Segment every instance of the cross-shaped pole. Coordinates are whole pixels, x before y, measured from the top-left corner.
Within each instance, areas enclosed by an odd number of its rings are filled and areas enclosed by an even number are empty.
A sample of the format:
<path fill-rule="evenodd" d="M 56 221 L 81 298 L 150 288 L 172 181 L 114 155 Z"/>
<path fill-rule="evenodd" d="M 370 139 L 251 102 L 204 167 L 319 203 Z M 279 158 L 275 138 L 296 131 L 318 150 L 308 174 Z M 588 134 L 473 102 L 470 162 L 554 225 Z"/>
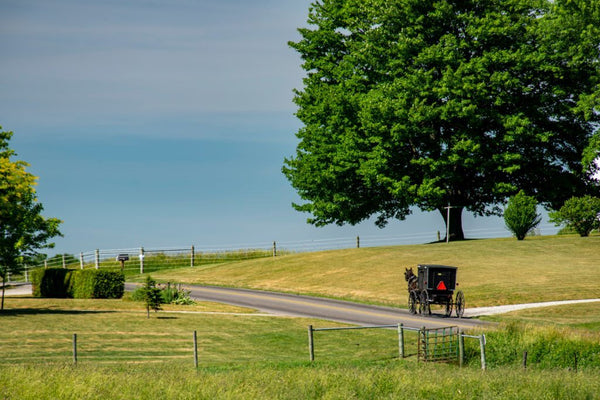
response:
<path fill-rule="evenodd" d="M 450 210 L 451 208 L 455 208 L 458 206 L 451 206 L 449 203 L 448 206 L 447 206 L 443 208 L 447 209 L 447 219 L 446 223 L 447 227 L 446 238 L 446 243 L 450 242 L 449 241 L 450 222 Z"/>

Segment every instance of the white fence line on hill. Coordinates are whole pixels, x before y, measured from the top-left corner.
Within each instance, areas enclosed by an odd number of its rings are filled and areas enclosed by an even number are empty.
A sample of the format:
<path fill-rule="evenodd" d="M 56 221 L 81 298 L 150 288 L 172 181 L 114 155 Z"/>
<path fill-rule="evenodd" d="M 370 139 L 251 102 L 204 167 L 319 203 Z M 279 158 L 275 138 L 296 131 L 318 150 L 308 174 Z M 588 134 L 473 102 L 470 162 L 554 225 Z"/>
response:
<path fill-rule="evenodd" d="M 172 247 L 167 246 L 155 247 L 141 247 L 113 249 L 99 249 L 71 255 L 53 257 L 42 264 L 33 266 L 27 266 L 23 275 L 13 276 L 13 281 L 9 278 L 8 282 L 29 281 L 29 270 L 41 267 L 59 267 L 100 268 L 107 265 L 114 267 L 120 264 L 124 271 L 131 271 L 148 272 L 150 264 L 158 262 L 175 267 L 193 266 L 217 262 L 221 260 L 242 260 L 260 257 L 275 256 L 288 253 L 332 250 L 362 247 L 370 247 L 428 243 L 440 240 L 440 233 L 423 232 L 410 234 L 387 236 L 372 235 L 368 236 L 344 237 L 298 241 L 281 241 L 213 247 L 184 246 Z M 482 228 L 478 229 L 465 229 L 465 237 L 476 238 L 510 237 L 510 233 L 506 229 L 496 228 Z M 542 231 L 548 233 L 555 233 L 557 228 L 550 224 L 545 224 L 536 230 L 535 234 L 540 235 Z M 128 258 L 121 263 L 117 259 L 120 255 Z"/>

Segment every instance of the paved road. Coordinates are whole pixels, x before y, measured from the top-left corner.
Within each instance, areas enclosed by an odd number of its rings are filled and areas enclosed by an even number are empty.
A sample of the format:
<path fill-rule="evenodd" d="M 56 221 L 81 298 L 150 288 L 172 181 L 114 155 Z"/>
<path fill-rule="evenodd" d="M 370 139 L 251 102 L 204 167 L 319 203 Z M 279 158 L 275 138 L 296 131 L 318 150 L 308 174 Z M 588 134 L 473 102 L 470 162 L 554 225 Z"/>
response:
<path fill-rule="evenodd" d="M 410 315 L 407 310 L 387 307 L 374 306 L 342 301 L 306 296 L 252 290 L 193 285 L 185 285 L 184 287 L 191 292 L 191 297 L 200 300 L 211 301 L 251 308 L 270 314 L 296 316 L 343 322 L 359 325 L 390 325 L 401 323 L 409 327 L 419 328 L 424 326 L 430 328 L 457 326 L 467 329 L 486 324 L 476 319 L 466 318 L 461 319 L 443 317 L 441 309 L 431 316 Z M 25 285 L 8 290 L 8 295 L 18 295 L 31 294 L 31 285 Z M 137 285 L 126 283 L 126 290 L 133 290 Z"/>
<path fill-rule="evenodd" d="M 402 323 L 406 326 L 419 328 L 424 326 L 430 328 L 456 326 L 466 329 L 484 325 L 481 321 L 468 318 L 447 318 L 442 315 L 442 310 L 437 310 L 440 314 L 424 317 L 417 315 L 412 315 L 406 310 L 387 307 L 372 306 L 343 301 L 296 295 L 251 290 L 191 285 L 184 285 L 186 289 L 191 291 L 191 297 L 200 300 L 212 301 L 246 307 L 273 314 L 280 315 L 300 316 L 363 325 L 388 325 Z"/>

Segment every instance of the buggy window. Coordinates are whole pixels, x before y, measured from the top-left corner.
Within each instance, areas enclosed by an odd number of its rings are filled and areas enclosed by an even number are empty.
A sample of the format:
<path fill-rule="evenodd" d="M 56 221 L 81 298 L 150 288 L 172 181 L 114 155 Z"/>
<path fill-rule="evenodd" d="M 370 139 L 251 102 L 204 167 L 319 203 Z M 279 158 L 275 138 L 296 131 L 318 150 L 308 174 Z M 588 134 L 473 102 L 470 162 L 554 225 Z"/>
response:
<path fill-rule="evenodd" d="M 434 269 L 432 278 L 432 282 L 430 282 L 430 287 L 435 290 L 455 290 L 455 281 L 456 271 L 452 269 Z"/>

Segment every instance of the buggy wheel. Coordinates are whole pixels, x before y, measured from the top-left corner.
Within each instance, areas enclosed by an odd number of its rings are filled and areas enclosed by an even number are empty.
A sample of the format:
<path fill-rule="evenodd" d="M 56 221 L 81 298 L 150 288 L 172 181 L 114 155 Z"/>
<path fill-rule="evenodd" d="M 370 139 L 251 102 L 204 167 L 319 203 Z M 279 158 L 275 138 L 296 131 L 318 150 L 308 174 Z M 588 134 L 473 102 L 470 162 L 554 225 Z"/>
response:
<path fill-rule="evenodd" d="M 455 306 L 456 312 L 456 316 L 461 319 L 464 313 L 465 301 L 464 295 L 462 291 L 458 291 L 456 295 Z"/>
<path fill-rule="evenodd" d="M 409 294 L 408 305 L 410 314 L 416 314 L 417 312 L 417 306 L 418 300 L 417 295 L 415 291 L 410 291 Z"/>
<path fill-rule="evenodd" d="M 428 293 L 426 289 L 425 289 L 421 292 L 420 303 L 420 313 L 423 314 L 431 315 L 431 310 Z"/>
<path fill-rule="evenodd" d="M 451 295 L 449 295 L 446 300 L 445 309 L 445 315 L 446 317 L 450 317 L 452 312 L 453 304 Z"/>

